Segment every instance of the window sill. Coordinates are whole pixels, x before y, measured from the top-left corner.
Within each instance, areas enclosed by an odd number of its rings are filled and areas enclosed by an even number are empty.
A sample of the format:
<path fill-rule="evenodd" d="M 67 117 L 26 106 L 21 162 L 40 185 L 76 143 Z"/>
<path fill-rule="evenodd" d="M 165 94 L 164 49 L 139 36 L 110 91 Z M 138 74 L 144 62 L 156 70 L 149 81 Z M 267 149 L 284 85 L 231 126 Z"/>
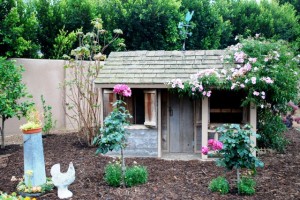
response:
<path fill-rule="evenodd" d="M 131 130 L 140 129 L 150 129 L 144 125 L 141 125 L 135 124 L 133 125 L 128 126 L 125 128 Z"/>

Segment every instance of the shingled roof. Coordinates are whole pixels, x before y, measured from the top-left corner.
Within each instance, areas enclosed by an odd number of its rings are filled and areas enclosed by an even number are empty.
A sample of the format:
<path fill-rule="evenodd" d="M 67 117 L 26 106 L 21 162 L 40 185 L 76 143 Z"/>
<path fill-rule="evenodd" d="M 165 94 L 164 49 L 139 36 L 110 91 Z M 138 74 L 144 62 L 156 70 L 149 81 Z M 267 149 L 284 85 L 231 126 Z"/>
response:
<path fill-rule="evenodd" d="M 121 83 L 125 83 L 133 87 L 165 88 L 166 87 L 165 83 L 175 78 L 179 78 L 183 80 L 189 79 L 190 75 L 204 69 L 219 68 L 223 68 L 223 64 L 219 57 L 225 54 L 225 51 L 221 50 L 196 50 L 194 51 L 138 51 L 116 52 L 111 53 L 106 61 L 104 66 L 95 82 L 98 87 L 111 87 L 116 84 Z"/>

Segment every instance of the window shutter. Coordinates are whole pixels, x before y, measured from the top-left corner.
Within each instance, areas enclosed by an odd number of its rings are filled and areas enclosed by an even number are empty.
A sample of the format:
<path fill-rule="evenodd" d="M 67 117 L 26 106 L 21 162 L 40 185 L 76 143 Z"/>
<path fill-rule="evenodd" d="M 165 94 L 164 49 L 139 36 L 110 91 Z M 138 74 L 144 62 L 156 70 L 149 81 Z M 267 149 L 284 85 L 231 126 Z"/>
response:
<path fill-rule="evenodd" d="M 108 116 L 111 111 L 112 113 L 113 108 L 112 104 L 116 101 L 116 96 L 113 92 L 113 90 L 108 89 L 104 89 L 103 94 L 103 112 L 104 118 Z"/>
<path fill-rule="evenodd" d="M 157 108 L 156 91 L 157 90 L 144 90 L 145 109 L 145 120 L 144 125 L 149 126 L 156 127 L 157 125 L 157 114 L 156 112 Z"/>

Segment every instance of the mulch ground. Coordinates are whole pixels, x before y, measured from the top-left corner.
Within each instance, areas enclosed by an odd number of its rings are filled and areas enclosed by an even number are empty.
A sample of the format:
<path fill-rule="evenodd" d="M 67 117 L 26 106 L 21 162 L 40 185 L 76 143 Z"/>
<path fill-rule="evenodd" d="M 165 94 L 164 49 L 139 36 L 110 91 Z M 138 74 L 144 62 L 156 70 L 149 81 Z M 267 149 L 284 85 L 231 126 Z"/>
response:
<path fill-rule="evenodd" d="M 294 129 L 286 133 L 290 143 L 285 154 L 268 154 L 261 157 L 266 166 L 262 169 L 259 169 L 255 178 L 257 182 L 256 193 L 254 196 L 237 196 L 235 186 L 235 172 L 225 172 L 222 168 L 216 167 L 215 162 L 203 162 L 195 160 L 191 161 L 169 161 L 153 158 L 127 158 L 126 162 L 129 166 L 135 161 L 142 165 L 147 166 L 149 174 L 149 180 L 146 184 L 130 188 L 114 188 L 107 185 L 103 179 L 103 171 L 105 166 L 112 158 L 104 156 L 95 156 L 95 148 L 81 146 L 78 142 L 77 137 L 73 134 L 52 135 L 44 139 L 44 150 L 46 165 L 47 176 L 50 176 L 50 169 L 53 164 L 61 162 L 62 172 L 67 170 L 69 162 L 73 161 L 76 171 L 76 180 L 69 188 L 74 194 L 73 199 L 83 200 L 106 199 L 189 199 L 259 199 L 267 200 L 280 199 L 300 199 L 300 132 Z M 0 150 L 0 190 L 10 193 L 14 191 L 18 182 L 11 182 L 11 176 L 22 177 L 23 173 L 23 150 L 21 146 L 15 145 L 10 145 L 4 150 Z M 211 179 L 224 174 L 230 182 L 232 190 L 226 195 L 221 195 L 209 192 L 208 185 Z M 53 200 L 58 199 L 55 189 L 53 191 L 42 196 L 39 199 Z"/>

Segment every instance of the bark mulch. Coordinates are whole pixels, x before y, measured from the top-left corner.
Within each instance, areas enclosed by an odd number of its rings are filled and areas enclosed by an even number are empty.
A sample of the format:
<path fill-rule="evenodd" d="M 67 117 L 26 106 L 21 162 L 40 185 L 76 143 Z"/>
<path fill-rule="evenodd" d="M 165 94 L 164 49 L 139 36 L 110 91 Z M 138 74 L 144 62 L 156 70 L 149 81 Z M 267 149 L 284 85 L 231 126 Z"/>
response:
<path fill-rule="evenodd" d="M 225 177 L 229 180 L 232 189 L 228 195 L 220 195 L 216 193 L 211 193 L 208 188 L 209 181 L 217 176 L 225 174 L 223 169 L 216 166 L 214 162 L 203 162 L 195 160 L 191 161 L 169 161 L 153 158 L 127 158 L 126 162 L 129 166 L 135 161 L 142 165 L 147 166 L 149 174 L 149 180 L 146 184 L 130 188 L 114 188 L 107 185 L 103 180 L 103 173 L 104 167 L 112 158 L 104 156 L 95 156 L 95 149 L 80 145 L 75 134 L 69 134 L 52 135 L 44 139 L 44 148 L 47 176 L 50 176 L 50 169 L 53 164 L 60 163 L 63 172 L 67 170 L 69 162 L 73 161 L 76 171 L 76 181 L 69 187 L 74 195 L 72 199 L 84 200 L 103 199 L 186 199 L 260 199 L 268 200 L 279 199 L 300 199 L 300 132 L 294 129 L 286 133 L 290 143 L 285 154 L 268 154 L 261 157 L 266 166 L 262 169 L 259 169 L 255 178 L 257 182 L 256 194 L 252 196 L 238 196 L 234 185 L 235 179 L 235 172 L 227 172 Z M 17 183 L 11 181 L 11 176 L 22 177 L 23 173 L 23 150 L 21 146 L 15 145 L 7 146 L 5 150 L 0 150 L 0 190 L 9 193 L 15 191 Z M 58 199 L 55 189 L 53 191 L 38 198 L 53 200 Z"/>

